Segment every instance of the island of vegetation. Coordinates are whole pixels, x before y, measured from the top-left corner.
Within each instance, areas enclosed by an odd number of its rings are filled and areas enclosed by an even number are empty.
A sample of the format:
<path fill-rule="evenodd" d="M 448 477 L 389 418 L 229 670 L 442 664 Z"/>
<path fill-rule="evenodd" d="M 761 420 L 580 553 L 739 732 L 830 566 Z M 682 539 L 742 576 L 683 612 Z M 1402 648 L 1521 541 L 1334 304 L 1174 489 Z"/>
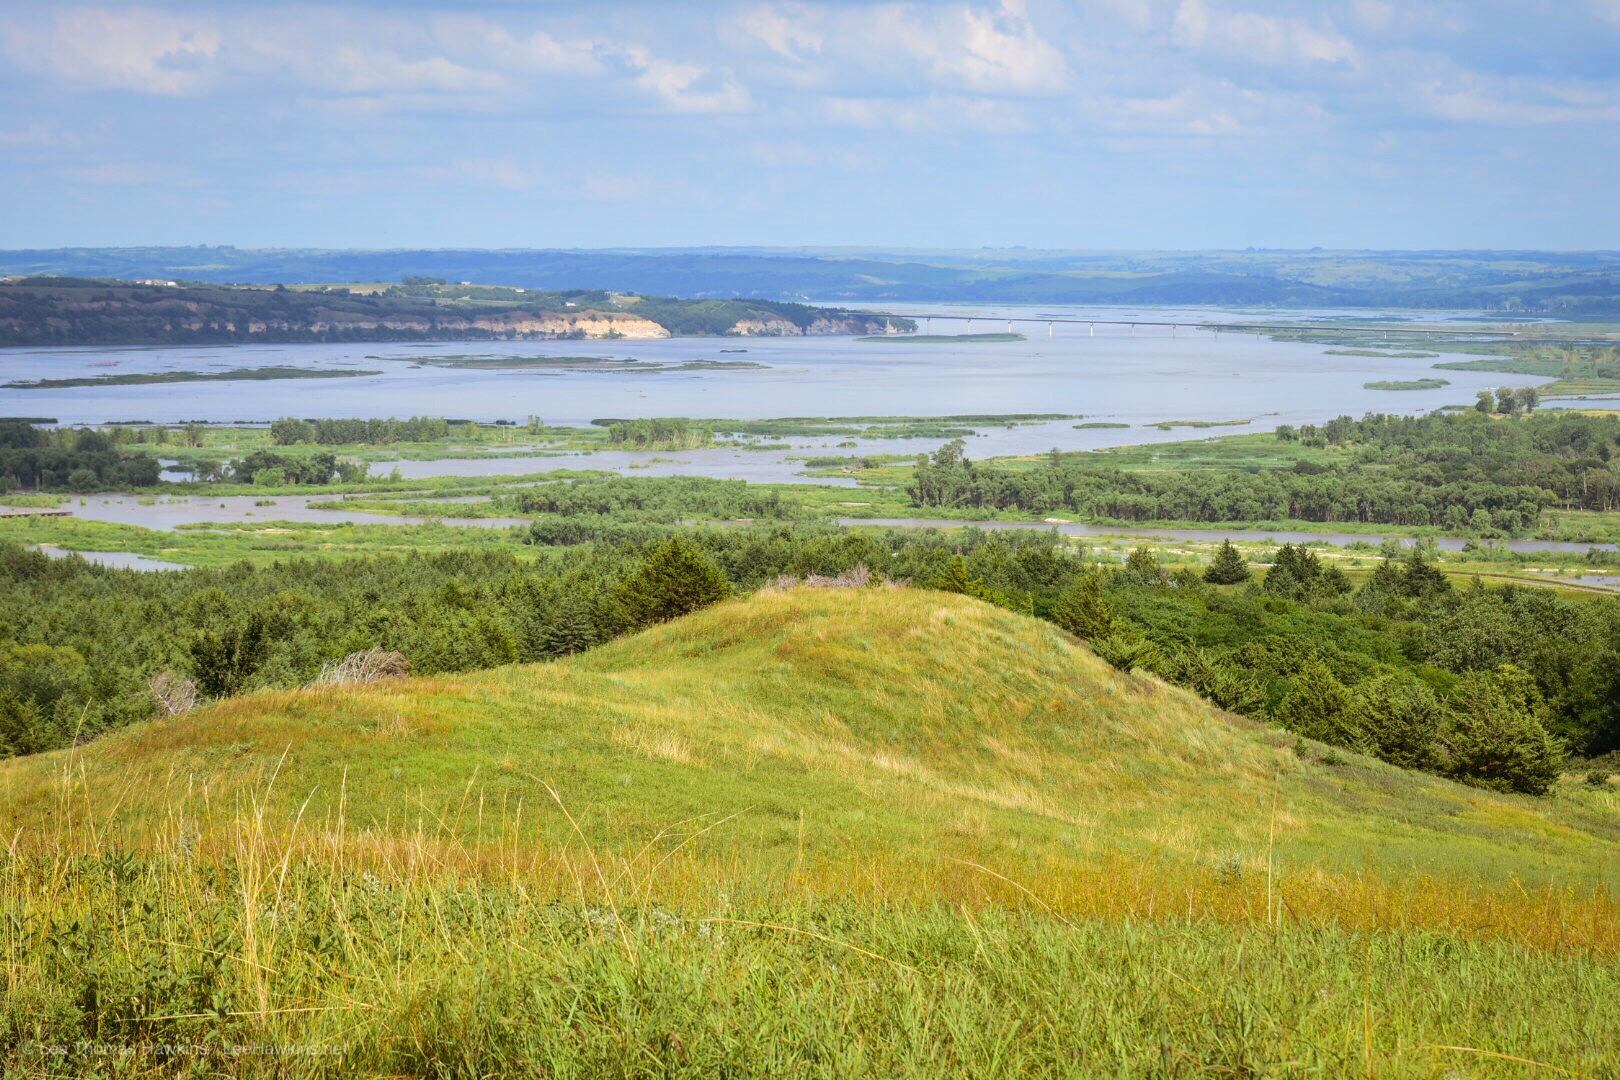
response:
<path fill-rule="evenodd" d="M 0 345 L 176 344 L 230 342 L 273 342 L 659 338 L 684 335 L 765 336 L 856 334 L 915 329 L 909 320 L 779 301 L 677 299 L 588 290 L 532 291 L 522 288 L 449 284 L 438 279 L 408 278 L 398 285 L 362 285 L 249 287 L 199 283 L 140 284 L 128 281 L 57 277 L 0 280 Z"/>
<path fill-rule="evenodd" d="M 1450 385 L 1449 379 L 1425 377 L 1413 380 L 1383 380 L 1364 383 L 1364 389 L 1387 391 L 1417 391 L 1437 389 Z"/>
<path fill-rule="evenodd" d="M 340 378 L 370 376 L 381 374 L 378 370 L 291 367 L 282 365 L 205 372 L 197 371 L 173 371 L 142 373 L 126 373 L 72 378 L 11 381 L 0 386 L 7 389 L 60 389 L 123 385 L 145 385 L 221 381 L 248 381 Z"/>

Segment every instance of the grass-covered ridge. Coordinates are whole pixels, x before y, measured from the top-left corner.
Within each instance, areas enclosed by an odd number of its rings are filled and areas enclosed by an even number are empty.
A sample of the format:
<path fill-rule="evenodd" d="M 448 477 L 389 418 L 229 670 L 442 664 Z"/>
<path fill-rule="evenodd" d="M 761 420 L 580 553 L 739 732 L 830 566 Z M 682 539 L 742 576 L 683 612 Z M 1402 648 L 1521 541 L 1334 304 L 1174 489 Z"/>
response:
<path fill-rule="evenodd" d="M 1499 796 L 1306 746 L 1144 677 L 1118 674 L 1050 625 L 965 598 L 918 590 L 791 590 L 738 599 L 563 661 L 460 676 L 254 695 L 59 752 L 0 764 L 0 825 L 12 839 L 0 875 L 7 953 L 0 1059 L 36 1069 L 28 1046 L 102 1042 L 317 1047 L 312 1058 L 225 1062 L 236 1073 L 659 1075 L 1201 1074 L 1207 1072 L 1429 1075 L 1501 1065 L 1500 1054 L 1597 1075 L 1612 1067 L 1620 922 L 1600 881 L 1620 847 L 1613 796 L 1576 790 L 1549 802 Z"/>
<path fill-rule="evenodd" d="M 827 888 L 860 892 L 872 850 L 893 863 L 886 886 L 921 900 L 939 888 L 942 855 L 1027 874 L 1073 873 L 1089 857 L 1152 855 L 1179 874 L 1234 854 L 1253 862 L 1268 845 L 1280 865 L 1359 873 L 1367 857 L 1382 871 L 1414 869 L 1457 877 L 1589 884 L 1620 848 L 1620 820 L 1583 802 L 1510 800 L 1353 758 L 1324 766 L 1287 736 L 1223 713 L 1150 677 L 1121 675 L 1049 624 L 961 597 L 919 590 L 769 590 L 561 661 L 452 677 L 249 695 L 179 718 L 139 725 L 73 750 L 72 817 L 146 844 L 180 825 L 227 844 L 238 807 L 260 800 L 283 828 L 336 826 L 377 837 L 413 832 L 423 810 L 446 827 L 441 840 L 476 850 L 500 813 L 555 787 L 589 825 L 596 852 L 629 855 L 662 827 L 700 815 L 744 814 L 746 826 L 712 832 L 693 853 L 749 861 L 756 881 L 772 881 L 794 861 L 811 860 Z M 0 819 L 31 832 L 55 818 L 64 752 L 11 760 L 0 767 Z M 506 824 L 529 842 L 566 843 L 570 825 L 535 813 Z M 466 797 L 482 801 L 484 819 L 449 824 Z"/>

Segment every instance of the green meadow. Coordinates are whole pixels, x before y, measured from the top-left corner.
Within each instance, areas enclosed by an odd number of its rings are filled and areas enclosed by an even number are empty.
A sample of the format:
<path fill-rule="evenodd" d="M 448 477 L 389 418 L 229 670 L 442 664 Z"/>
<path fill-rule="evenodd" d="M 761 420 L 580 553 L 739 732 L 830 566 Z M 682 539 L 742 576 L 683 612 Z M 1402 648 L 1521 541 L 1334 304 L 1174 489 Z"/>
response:
<path fill-rule="evenodd" d="M 222 1064 L 228 1046 L 301 1047 L 302 1059 L 230 1061 L 240 1075 L 316 1075 L 331 1069 L 394 1075 L 1259 1075 L 1514 1076 L 1612 1073 L 1620 1021 L 1620 921 L 1608 885 L 1620 847 L 1617 795 L 1569 780 L 1548 800 L 1492 794 L 1309 743 L 1215 709 L 1149 676 L 1118 673 L 1053 626 L 956 595 L 874 588 L 765 591 L 563 660 L 467 675 L 249 695 L 62 751 L 0 763 L 0 818 L 9 839 L 0 874 L 7 962 L 0 1046 L 12 1071 L 80 1071 L 76 1040 L 135 1047 L 110 1067 L 126 1075 Z M 162 1058 L 162 1044 L 202 1047 L 191 1062 Z"/>

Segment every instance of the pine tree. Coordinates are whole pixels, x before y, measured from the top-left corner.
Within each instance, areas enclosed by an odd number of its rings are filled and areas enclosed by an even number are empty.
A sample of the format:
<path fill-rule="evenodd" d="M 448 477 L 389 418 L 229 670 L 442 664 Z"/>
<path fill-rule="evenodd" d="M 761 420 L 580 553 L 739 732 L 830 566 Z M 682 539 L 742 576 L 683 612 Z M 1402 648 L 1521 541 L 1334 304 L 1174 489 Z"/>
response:
<path fill-rule="evenodd" d="M 679 537 L 672 537 L 655 550 L 640 567 L 617 585 L 615 596 L 623 623 L 631 630 L 681 617 L 717 602 L 730 594 L 731 588 L 725 576 L 697 546 Z"/>
<path fill-rule="evenodd" d="M 1321 660 L 1314 657 L 1303 665 L 1272 718 L 1292 732 L 1336 745 L 1349 745 L 1354 741 L 1348 714 L 1352 701 L 1350 693 Z"/>
<path fill-rule="evenodd" d="M 1161 585 L 1165 582 L 1166 576 L 1153 549 L 1144 544 L 1136 547 L 1128 555 L 1121 575 L 1122 579 L 1134 584 Z"/>
<path fill-rule="evenodd" d="M 1394 559 L 1387 558 L 1381 562 L 1355 595 L 1354 602 L 1358 610 L 1371 614 L 1391 616 L 1399 611 L 1404 593 L 1400 571 Z"/>
<path fill-rule="evenodd" d="M 1239 584 L 1250 580 L 1252 576 L 1249 566 L 1230 541 L 1226 539 L 1204 574 L 1204 580 L 1211 584 Z"/>
<path fill-rule="evenodd" d="M 1404 595 L 1415 598 L 1446 593 L 1451 590 L 1450 580 L 1437 568 L 1428 562 L 1420 546 L 1414 546 L 1403 561 L 1401 568 L 1401 590 Z"/>
<path fill-rule="evenodd" d="M 1411 769 L 1431 769 L 1437 761 L 1437 742 L 1444 710 L 1439 700 L 1421 684 L 1404 684 L 1394 676 L 1383 676 L 1358 686 L 1349 724 L 1357 748 L 1392 764 Z"/>
<path fill-rule="evenodd" d="M 1458 696 L 1459 704 L 1445 728 L 1441 743 L 1447 757 L 1447 772 L 1463 782 L 1495 790 L 1538 795 L 1547 795 L 1563 769 L 1566 748 L 1549 731 L 1547 709 L 1531 675 L 1512 665 L 1504 665 L 1493 673 L 1477 673 L 1465 679 Z"/>
<path fill-rule="evenodd" d="M 983 592 L 983 582 L 971 576 L 966 560 L 962 555 L 956 554 L 948 561 L 944 569 L 931 586 L 937 590 L 971 596 L 980 596 Z"/>
<path fill-rule="evenodd" d="M 1102 575 L 1100 571 L 1093 570 L 1079 577 L 1070 591 L 1055 604 L 1052 613 L 1053 620 L 1066 631 L 1086 640 L 1097 640 L 1108 637 L 1113 631 L 1114 623 L 1112 612 L 1102 594 Z"/>

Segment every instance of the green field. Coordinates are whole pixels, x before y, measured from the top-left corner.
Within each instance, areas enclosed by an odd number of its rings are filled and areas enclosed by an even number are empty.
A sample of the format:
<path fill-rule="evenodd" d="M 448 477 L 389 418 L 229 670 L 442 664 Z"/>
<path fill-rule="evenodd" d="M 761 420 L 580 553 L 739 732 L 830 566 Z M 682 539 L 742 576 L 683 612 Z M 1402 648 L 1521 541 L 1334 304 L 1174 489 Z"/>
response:
<path fill-rule="evenodd" d="M 1616 1066 L 1619 924 L 1607 886 L 1620 846 L 1616 794 L 1569 782 L 1550 801 L 1494 795 L 1309 744 L 1218 711 L 1148 676 L 1118 674 L 1051 626 L 974 601 L 922 590 L 779 591 L 729 603 L 568 660 L 464 676 L 255 695 L 111 735 L 84 747 L 0 764 L 0 821 L 11 839 L 0 885 L 7 939 L 3 1053 L 12 1070 L 40 1069 L 26 1054 L 77 1043 L 299 1046 L 349 1071 L 379 1074 L 715 1075 L 1178 1074 L 1605 1075 Z M 276 1075 L 283 1062 L 237 1063 L 247 1075 Z M 153 1069 L 150 1050 L 125 1067 Z"/>

